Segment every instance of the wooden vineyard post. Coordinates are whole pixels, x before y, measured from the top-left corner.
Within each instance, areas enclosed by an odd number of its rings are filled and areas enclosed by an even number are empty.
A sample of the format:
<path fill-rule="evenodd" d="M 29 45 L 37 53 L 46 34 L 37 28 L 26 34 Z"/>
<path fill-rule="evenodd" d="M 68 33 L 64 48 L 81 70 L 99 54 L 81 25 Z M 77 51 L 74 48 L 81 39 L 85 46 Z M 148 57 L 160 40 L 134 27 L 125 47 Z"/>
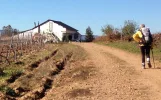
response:
<path fill-rule="evenodd" d="M 21 39 L 20 41 L 19 32 L 18 35 L 18 40 L 19 48 L 18 46 L 19 55 L 22 56 L 22 55 L 21 52 L 22 54 L 21 47 Z"/>
<path fill-rule="evenodd" d="M 23 47 L 25 54 L 27 51 L 26 50 L 27 46 L 27 42 L 25 38 L 24 33 L 23 34 L 24 45 L 24 49 Z"/>
<path fill-rule="evenodd" d="M 17 37 L 17 51 L 19 54 L 20 57 L 20 50 L 19 52 L 20 47 L 19 34 L 18 32 Z"/>
<path fill-rule="evenodd" d="M 2 35 L 1 34 L 3 33 L 0 33 L 0 43 L 1 41 L 1 37 Z"/>
<path fill-rule="evenodd" d="M 23 56 L 23 49 L 24 37 L 24 32 L 21 40 L 21 52 Z"/>
<path fill-rule="evenodd" d="M 31 41 L 30 39 L 31 45 L 31 50 L 33 50 L 32 47 L 32 31 L 31 33 Z"/>
<path fill-rule="evenodd" d="M 16 52 L 17 47 L 14 48 L 14 41 L 13 43 L 14 31 L 12 34 L 12 50 L 14 54 L 14 61 L 17 61 L 17 50 Z M 15 43 L 16 45 L 16 42 Z"/>
<path fill-rule="evenodd" d="M 9 59 L 12 47 L 13 43 L 13 36 L 12 38 L 13 34 L 12 32 L 11 40 L 10 41 L 9 48 L 7 49 L 10 49 L 6 51 L 8 51 L 7 54 L 6 58 Z"/>
<path fill-rule="evenodd" d="M 0 64 L 2 62 L 2 56 L 1 56 L 1 52 L 3 52 L 0 50 Z M 1 42 L 1 33 L 0 33 L 0 42 Z M 1 48 L 0 48 L 1 49 Z"/>
<path fill-rule="evenodd" d="M 10 45 L 8 48 L 6 44 L 6 46 L 6 50 L 4 51 L 8 51 L 6 53 L 6 57 L 4 59 L 6 58 L 6 63 L 7 61 L 9 65 L 10 63 L 8 56 L 10 47 Z M 4 47 L 5 47 L 5 46 L 4 45 Z"/>
<path fill-rule="evenodd" d="M 31 48 L 30 47 L 30 37 L 28 32 L 27 44 L 27 49 L 29 53 L 30 51 Z"/>
<path fill-rule="evenodd" d="M 1 50 L 0 53 L 0 64 L 2 61 Z"/>

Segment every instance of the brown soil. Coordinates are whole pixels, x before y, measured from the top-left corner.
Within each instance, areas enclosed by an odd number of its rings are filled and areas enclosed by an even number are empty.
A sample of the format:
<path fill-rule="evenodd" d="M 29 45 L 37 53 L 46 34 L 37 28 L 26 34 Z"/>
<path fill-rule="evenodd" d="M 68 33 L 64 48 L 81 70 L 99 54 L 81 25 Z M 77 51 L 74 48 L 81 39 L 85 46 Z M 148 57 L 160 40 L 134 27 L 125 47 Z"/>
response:
<path fill-rule="evenodd" d="M 141 67 L 141 60 L 140 55 L 133 54 L 128 52 L 113 48 L 92 43 L 74 43 L 75 47 L 67 48 L 67 44 L 63 49 L 59 49 L 57 53 L 53 55 L 48 58 L 43 58 L 46 59 L 42 62 L 39 62 L 36 67 L 32 67 L 32 70 L 28 70 L 28 72 L 23 75 L 13 83 L 9 86 L 14 88 L 20 95 L 17 97 L 12 97 L 13 99 L 22 100 L 40 100 L 38 99 L 45 100 L 161 100 L 161 80 L 160 75 L 161 77 L 160 68 L 161 64 L 158 62 L 156 62 L 156 68 L 147 69 L 143 70 Z M 12 98 L 10 97 L 6 97 L 2 94 L 2 98 Z"/>
<path fill-rule="evenodd" d="M 59 75 L 57 77 L 55 80 L 56 82 L 53 87 L 46 95 L 42 100 L 160 100 L 161 98 L 161 80 L 160 76 L 161 76 L 160 70 L 159 63 L 157 63 L 157 68 L 147 69 L 143 70 L 141 67 L 141 60 L 140 55 L 132 54 L 128 52 L 105 46 L 95 44 L 91 43 L 75 43 L 75 45 L 79 45 L 80 47 L 84 48 L 85 51 L 87 51 L 88 55 L 87 59 L 80 62 L 73 63 L 67 68 Z M 83 71 L 87 71 L 84 74 Z M 79 71 L 77 70 L 75 69 L 79 69 Z M 74 67 L 71 66 L 73 65 Z"/>

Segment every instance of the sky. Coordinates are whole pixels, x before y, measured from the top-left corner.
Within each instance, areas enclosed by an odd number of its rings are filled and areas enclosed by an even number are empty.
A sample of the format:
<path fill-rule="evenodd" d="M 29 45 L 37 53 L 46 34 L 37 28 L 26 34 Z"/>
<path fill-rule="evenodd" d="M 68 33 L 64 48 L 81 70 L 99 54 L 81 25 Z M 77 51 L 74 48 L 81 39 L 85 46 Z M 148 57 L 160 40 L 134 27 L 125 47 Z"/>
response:
<path fill-rule="evenodd" d="M 49 19 L 60 21 L 61 21 L 77 29 L 81 34 L 85 34 L 85 31 L 88 26 L 90 26 L 95 36 L 96 35 L 102 35 L 101 28 L 106 25 L 109 24 L 113 25 L 114 27 L 119 28 L 123 27 L 125 19 L 126 20 L 133 20 L 137 22 L 137 24 L 141 24 L 144 23 L 147 27 L 151 27 L 150 28 L 153 33 L 161 31 L 161 10 L 160 3 L 161 5 L 161 0 L 0 0 L 0 29 L 4 26 L 6 26 L 10 24 L 13 28 L 16 28 L 22 31 L 33 28 L 34 26 L 34 22 L 38 22 L 39 21 L 41 23 Z"/>

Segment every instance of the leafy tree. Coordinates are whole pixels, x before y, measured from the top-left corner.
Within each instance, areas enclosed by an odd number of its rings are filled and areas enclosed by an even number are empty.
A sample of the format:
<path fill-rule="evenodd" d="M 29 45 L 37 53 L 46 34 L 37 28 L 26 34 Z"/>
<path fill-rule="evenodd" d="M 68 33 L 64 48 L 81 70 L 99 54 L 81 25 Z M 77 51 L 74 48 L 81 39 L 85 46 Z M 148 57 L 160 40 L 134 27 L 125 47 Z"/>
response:
<path fill-rule="evenodd" d="M 105 26 L 100 30 L 104 33 L 103 34 L 107 36 L 113 34 L 114 30 L 114 27 L 111 25 L 107 25 Z"/>
<path fill-rule="evenodd" d="M 14 36 L 15 34 L 16 36 L 19 32 L 19 30 L 17 29 L 13 29 Z"/>
<path fill-rule="evenodd" d="M 128 35 L 129 36 L 135 33 L 138 27 L 137 23 L 135 21 L 131 20 L 128 20 L 124 22 L 124 27 L 122 28 L 122 32 L 124 35 Z"/>
<path fill-rule="evenodd" d="M 13 31 L 13 30 L 11 26 L 12 25 L 7 25 L 9 26 L 3 26 L 3 35 L 11 36 Z"/>
<path fill-rule="evenodd" d="M 2 34 L 8 36 L 12 36 L 12 33 L 14 33 L 14 35 L 18 34 L 19 30 L 17 29 L 12 28 L 12 26 L 10 25 L 6 26 L 3 26 L 2 30 Z"/>
<path fill-rule="evenodd" d="M 93 33 L 90 27 L 89 26 L 86 30 L 86 39 L 85 37 L 86 41 L 87 42 L 92 42 L 94 38 Z"/>

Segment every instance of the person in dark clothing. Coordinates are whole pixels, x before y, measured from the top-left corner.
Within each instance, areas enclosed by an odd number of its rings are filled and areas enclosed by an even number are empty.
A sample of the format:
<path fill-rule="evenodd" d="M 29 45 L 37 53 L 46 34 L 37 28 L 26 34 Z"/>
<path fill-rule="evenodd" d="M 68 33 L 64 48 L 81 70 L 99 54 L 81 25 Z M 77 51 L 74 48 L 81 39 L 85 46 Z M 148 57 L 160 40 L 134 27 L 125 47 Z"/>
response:
<path fill-rule="evenodd" d="M 146 55 L 148 67 L 151 68 L 152 66 L 150 60 L 150 50 L 152 49 L 152 45 L 153 39 L 149 28 L 146 28 L 144 24 L 142 24 L 141 23 L 140 28 L 133 36 L 133 39 L 137 42 L 139 43 L 141 53 L 142 57 L 142 68 L 145 69 L 145 57 Z"/>

